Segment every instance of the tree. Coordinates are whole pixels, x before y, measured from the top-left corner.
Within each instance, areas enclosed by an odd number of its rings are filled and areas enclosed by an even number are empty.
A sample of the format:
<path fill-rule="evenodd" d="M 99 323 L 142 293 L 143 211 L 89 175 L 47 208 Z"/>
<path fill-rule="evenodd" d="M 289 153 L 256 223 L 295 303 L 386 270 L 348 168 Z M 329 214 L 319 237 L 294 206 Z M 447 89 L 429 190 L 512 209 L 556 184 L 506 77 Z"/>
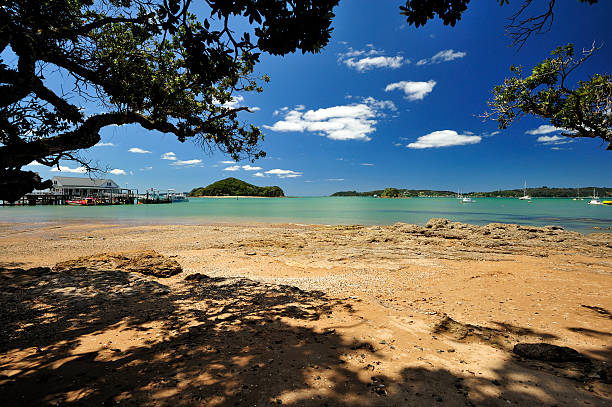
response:
<path fill-rule="evenodd" d="M 217 148 L 235 159 L 246 158 L 255 159 L 265 154 L 257 145 L 263 134 L 257 127 L 239 122 L 238 113 L 249 109 L 230 105 L 234 92 L 262 92 L 261 83 L 268 81 L 267 76 L 254 77 L 253 71 L 261 52 L 282 55 L 296 51 L 317 52 L 329 41 L 334 7 L 339 0 L 200 0 L 197 7 L 205 7 L 206 19 L 194 13 L 191 0 L 2 0 L 0 8 L 0 52 L 13 56 L 16 62 L 0 61 L 0 200 L 13 201 L 32 190 L 50 187 L 50 181 L 43 181 L 38 174 L 20 168 L 34 161 L 51 167 L 68 158 L 88 165 L 77 152 L 93 146 L 100 141 L 100 129 L 111 125 L 138 124 L 146 129 L 175 135 L 180 142 L 191 139 L 208 148 Z M 250 32 L 236 33 L 230 27 L 239 18 L 248 19 Z M 46 77 L 59 72 L 65 79 L 61 87 L 50 85 Z M 94 105 L 98 113 L 86 115 L 83 105 Z"/>
<path fill-rule="evenodd" d="M 562 135 L 573 138 L 578 137 L 599 138 L 608 143 L 607 149 L 612 151 L 612 83 L 610 75 L 595 74 L 588 81 L 579 81 L 575 89 L 571 89 L 568 84 L 568 78 L 573 71 L 594 54 L 596 47 L 583 51 L 579 58 L 575 58 L 573 44 L 554 49 L 550 57 L 534 67 L 530 76 L 522 78 L 522 66 L 514 66 L 510 68 L 515 76 L 505 79 L 503 84 L 495 87 L 493 91 L 494 98 L 488 103 L 492 110 L 483 116 L 496 118 L 500 129 L 505 129 L 521 116 L 532 114 L 549 120 L 552 125 L 563 129 Z"/>
<path fill-rule="evenodd" d="M 470 0 L 406 0 L 405 6 L 400 6 L 400 14 L 405 15 L 409 24 L 418 27 L 426 24 L 429 20 L 433 19 L 436 15 L 442 20 L 444 24 L 454 26 L 461 18 L 463 13 L 467 10 Z M 548 0 L 548 5 L 541 14 L 524 17 L 524 13 L 530 8 L 534 1 L 532 0 L 523 0 L 522 4 L 517 11 L 510 17 L 509 22 L 505 27 L 511 40 L 513 46 L 522 47 L 530 36 L 535 33 L 541 33 L 549 30 L 554 19 L 554 7 L 557 0 Z M 577 0 L 582 3 L 595 4 L 599 0 Z M 509 4 L 509 0 L 494 0 L 501 5 Z"/>

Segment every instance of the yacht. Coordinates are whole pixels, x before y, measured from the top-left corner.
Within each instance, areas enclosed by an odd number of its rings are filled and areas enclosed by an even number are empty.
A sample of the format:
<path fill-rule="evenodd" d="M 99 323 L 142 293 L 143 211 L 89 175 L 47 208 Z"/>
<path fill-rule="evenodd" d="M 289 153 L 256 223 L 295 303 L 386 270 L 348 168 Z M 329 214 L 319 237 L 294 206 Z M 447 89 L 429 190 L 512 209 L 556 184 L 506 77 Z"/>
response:
<path fill-rule="evenodd" d="M 461 200 L 462 203 L 472 203 L 475 201 L 472 198 L 468 197 L 463 197 Z"/>
<path fill-rule="evenodd" d="M 519 197 L 519 200 L 531 200 L 531 196 L 527 195 L 526 190 L 526 180 L 524 183 L 524 195 L 521 197 Z"/>
<path fill-rule="evenodd" d="M 596 194 L 595 187 L 593 190 L 593 197 L 589 203 L 587 204 L 592 205 L 603 205 L 603 204 L 599 198 Z"/>

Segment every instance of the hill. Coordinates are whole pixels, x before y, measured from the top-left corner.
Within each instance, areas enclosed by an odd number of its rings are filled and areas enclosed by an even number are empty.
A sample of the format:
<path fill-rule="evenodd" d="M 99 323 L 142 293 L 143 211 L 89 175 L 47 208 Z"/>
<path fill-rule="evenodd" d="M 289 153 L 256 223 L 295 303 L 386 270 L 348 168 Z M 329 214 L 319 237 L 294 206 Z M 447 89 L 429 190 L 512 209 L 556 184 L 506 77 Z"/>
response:
<path fill-rule="evenodd" d="M 216 182 L 204 187 L 195 188 L 190 191 L 189 196 L 195 197 L 200 196 L 245 196 L 268 197 L 284 197 L 284 192 L 280 187 L 276 186 L 259 187 L 235 178 L 231 177 Z"/>
<path fill-rule="evenodd" d="M 365 192 L 349 191 L 342 191 L 334 193 L 330 196 L 360 196 L 403 197 L 416 197 L 420 196 L 427 197 L 434 197 L 453 196 L 458 193 L 452 191 L 418 190 L 387 188 L 384 190 L 377 190 Z M 526 193 L 533 197 L 543 197 L 572 198 L 578 196 L 578 188 L 551 188 L 544 186 L 537 188 L 527 188 Z M 518 197 L 523 196 L 523 189 L 513 189 L 511 190 L 501 190 L 486 192 L 475 192 L 463 193 L 464 196 L 477 197 Z M 580 187 L 580 196 L 585 197 L 590 197 L 594 188 L 600 197 L 612 196 L 612 188 L 608 187 Z"/>

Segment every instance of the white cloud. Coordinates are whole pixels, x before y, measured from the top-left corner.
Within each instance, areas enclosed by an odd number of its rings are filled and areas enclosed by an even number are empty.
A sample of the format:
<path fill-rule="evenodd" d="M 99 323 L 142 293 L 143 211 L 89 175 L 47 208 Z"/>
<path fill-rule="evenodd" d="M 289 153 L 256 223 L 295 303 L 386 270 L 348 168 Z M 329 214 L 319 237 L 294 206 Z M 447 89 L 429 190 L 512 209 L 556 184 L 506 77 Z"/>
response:
<path fill-rule="evenodd" d="M 151 153 L 151 151 L 145 150 L 137 147 L 133 147 L 128 150 L 128 151 L 134 153 L 143 154 L 147 154 Z"/>
<path fill-rule="evenodd" d="M 266 177 L 264 176 L 266 175 L 261 172 L 257 172 L 253 174 L 253 176 L 258 177 Z"/>
<path fill-rule="evenodd" d="M 256 166 L 247 165 L 243 165 L 241 168 L 247 171 L 257 171 L 262 169 L 262 167 Z"/>
<path fill-rule="evenodd" d="M 445 147 L 474 144 L 479 143 L 483 138 L 479 136 L 460 134 L 453 130 L 442 130 L 440 131 L 435 131 L 424 136 L 419 137 L 416 142 L 411 143 L 406 146 L 409 148 L 418 149 Z"/>
<path fill-rule="evenodd" d="M 259 107 L 255 106 L 253 107 L 249 107 L 249 109 L 251 112 L 255 112 L 261 110 L 261 108 Z"/>
<path fill-rule="evenodd" d="M 398 89 L 403 91 L 405 94 L 407 99 L 411 101 L 422 100 L 425 96 L 431 92 L 436 84 L 435 80 L 430 80 L 426 82 L 422 82 L 402 81 L 398 82 L 389 84 L 385 87 L 385 92 L 393 91 Z"/>
<path fill-rule="evenodd" d="M 58 172 L 77 173 L 82 174 L 87 172 L 87 169 L 83 166 L 75 168 L 71 168 L 66 166 L 59 166 L 59 170 L 57 167 L 52 168 L 50 172 Z"/>
<path fill-rule="evenodd" d="M 466 52 L 459 51 L 455 51 L 452 49 L 449 49 L 440 51 L 431 58 L 429 59 L 427 58 L 417 61 L 416 65 L 419 66 L 430 64 L 438 64 L 444 62 L 448 62 L 467 56 Z"/>
<path fill-rule="evenodd" d="M 33 161 L 26 165 L 29 166 L 43 166 L 43 164 L 42 164 L 37 161 Z"/>
<path fill-rule="evenodd" d="M 227 160 L 219 162 L 222 164 L 235 164 L 235 161 Z"/>
<path fill-rule="evenodd" d="M 116 146 L 111 142 L 100 142 L 93 146 L 96 147 L 107 147 Z"/>
<path fill-rule="evenodd" d="M 290 170 L 277 169 L 273 169 L 271 170 L 265 171 L 265 174 L 273 175 L 277 175 L 280 178 L 293 178 L 298 177 L 302 175 L 302 172 L 298 172 Z"/>
<path fill-rule="evenodd" d="M 240 95 L 236 95 L 231 98 L 231 100 L 221 105 L 226 108 L 233 109 L 239 107 L 242 102 L 244 101 L 244 97 Z"/>
<path fill-rule="evenodd" d="M 327 179 L 327 181 L 334 182 L 339 182 L 344 181 L 344 178 L 329 178 L 331 179 Z"/>
<path fill-rule="evenodd" d="M 374 164 L 370 163 L 362 163 L 359 165 L 366 166 L 374 166 Z"/>
<path fill-rule="evenodd" d="M 167 160 L 176 161 L 177 159 L 176 154 L 173 152 L 167 152 L 161 155 L 161 157 L 162 160 Z"/>
<path fill-rule="evenodd" d="M 138 169 L 141 171 L 147 171 L 152 170 L 153 167 L 151 166 L 148 166 L 146 167 Z"/>
<path fill-rule="evenodd" d="M 560 128 L 550 125 L 540 125 L 538 128 L 526 131 L 526 134 L 532 135 L 536 135 L 547 134 L 560 131 L 564 131 L 565 129 L 564 128 Z"/>
<path fill-rule="evenodd" d="M 171 165 L 178 166 L 201 166 L 202 162 L 202 160 L 200 159 L 192 159 L 190 160 L 178 160 L 172 163 Z"/>
<path fill-rule="evenodd" d="M 368 136 L 375 131 L 376 119 L 385 115 L 380 110 L 396 108 L 391 101 L 378 101 L 373 98 L 367 98 L 361 103 L 336 106 L 314 110 L 301 111 L 293 109 L 287 112 L 282 120 L 278 121 L 271 126 L 263 126 L 269 130 L 281 132 L 302 132 L 306 131 L 313 132 L 334 140 L 361 140 L 368 141 L 372 139 Z"/>
<path fill-rule="evenodd" d="M 349 46 L 348 51 L 338 54 L 338 61 L 345 64 L 347 67 L 355 69 L 359 72 L 364 72 L 376 68 L 387 68 L 396 69 L 402 66 L 410 63 L 410 61 L 401 56 L 383 56 L 384 51 L 375 49 L 375 47 L 371 44 L 366 44 L 367 49 L 357 50 L 350 47 Z"/>
<path fill-rule="evenodd" d="M 568 138 L 564 136 L 555 135 L 553 136 L 542 136 L 538 137 L 536 141 L 545 145 L 560 145 L 570 143 L 574 141 L 573 139 Z"/>
<path fill-rule="evenodd" d="M 224 171 L 237 171 L 241 168 L 240 167 L 239 165 L 235 165 L 233 166 L 227 167 L 222 170 Z"/>
<path fill-rule="evenodd" d="M 378 56 L 376 57 L 367 57 L 359 59 L 351 58 L 344 60 L 343 63 L 349 67 L 355 69 L 359 72 L 364 72 L 376 68 L 388 68 L 395 69 L 399 68 L 404 64 L 405 64 L 403 56 L 388 57 L 382 56 Z"/>
<path fill-rule="evenodd" d="M 111 170 L 108 172 L 114 175 L 127 175 L 126 171 L 123 171 L 125 170 L 115 168 Z"/>

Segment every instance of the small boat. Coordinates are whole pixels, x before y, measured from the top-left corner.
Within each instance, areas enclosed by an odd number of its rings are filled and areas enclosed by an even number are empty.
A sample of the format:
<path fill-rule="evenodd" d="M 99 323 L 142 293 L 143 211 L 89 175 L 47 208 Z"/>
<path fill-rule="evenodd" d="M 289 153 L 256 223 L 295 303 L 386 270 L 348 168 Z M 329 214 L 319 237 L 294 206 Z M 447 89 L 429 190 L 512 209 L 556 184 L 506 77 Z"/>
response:
<path fill-rule="evenodd" d="M 605 205 L 612 205 L 612 200 L 606 200 L 602 201 L 602 204 Z"/>
<path fill-rule="evenodd" d="M 475 201 L 472 198 L 468 197 L 463 197 L 461 200 L 462 203 L 472 203 Z"/>
<path fill-rule="evenodd" d="M 168 189 L 168 196 L 170 199 L 172 203 L 181 203 L 190 201 L 187 198 L 184 193 L 178 193 L 173 189 Z"/>
<path fill-rule="evenodd" d="M 67 205 L 76 206 L 90 206 L 98 204 L 98 202 L 95 198 L 89 197 L 83 199 L 67 200 L 65 201 Z"/>
<path fill-rule="evenodd" d="M 593 197 L 589 203 L 587 204 L 592 205 L 603 205 L 603 204 L 599 198 L 596 194 L 595 187 L 593 190 Z"/>
<path fill-rule="evenodd" d="M 527 200 L 527 201 L 531 200 L 531 198 L 526 192 L 526 180 L 524 183 L 524 194 L 523 196 L 518 198 L 520 200 Z"/>

